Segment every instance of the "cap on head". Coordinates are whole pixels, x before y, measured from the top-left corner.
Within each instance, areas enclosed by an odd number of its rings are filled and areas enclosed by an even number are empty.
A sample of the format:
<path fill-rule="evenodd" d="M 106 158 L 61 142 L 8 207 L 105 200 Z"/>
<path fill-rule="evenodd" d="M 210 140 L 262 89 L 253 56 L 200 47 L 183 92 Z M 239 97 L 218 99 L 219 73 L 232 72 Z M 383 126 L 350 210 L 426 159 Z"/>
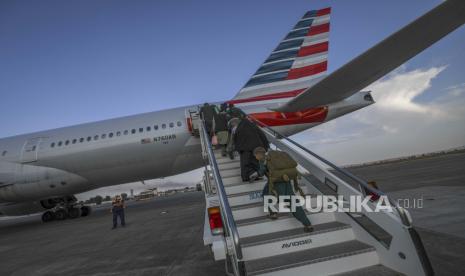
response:
<path fill-rule="evenodd" d="M 264 154 L 262 155 L 266 154 L 266 152 L 265 148 L 261 147 L 258 147 L 254 149 L 253 152 L 254 155 L 260 154 Z"/>

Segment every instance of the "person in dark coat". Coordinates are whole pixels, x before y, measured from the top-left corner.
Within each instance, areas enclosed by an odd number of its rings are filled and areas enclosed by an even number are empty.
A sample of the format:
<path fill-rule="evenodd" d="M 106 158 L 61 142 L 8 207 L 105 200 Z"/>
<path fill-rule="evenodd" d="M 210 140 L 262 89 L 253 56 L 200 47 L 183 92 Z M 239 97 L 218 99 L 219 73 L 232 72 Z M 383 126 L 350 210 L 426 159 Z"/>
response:
<path fill-rule="evenodd" d="M 227 112 L 230 118 L 239 118 L 241 119 L 246 117 L 246 114 L 240 109 L 234 106 L 234 104 L 230 103 L 227 109 Z"/>
<path fill-rule="evenodd" d="M 218 144 L 219 148 L 220 146 L 222 151 L 222 156 L 226 156 L 229 132 L 228 125 L 228 121 L 226 112 L 222 112 L 220 111 L 219 113 L 215 113 L 214 116 L 213 122 L 214 127 L 213 131 L 217 137 Z"/>
<path fill-rule="evenodd" d="M 216 111 L 214 106 L 207 103 L 205 103 L 200 109 L 200 114 L 202 118 L 203 119 L 204 119 L 207 132 L 210 136 L 212 133 L 213 120 L 215 113 L 216 115 Z"/>
<path fill-rule="evenodd" d="M 242 119 L 239 123 L 234 131 L 234 146 L 235 150 L 239 152 L 240 156 L 241 172 L 241 176 L 243 181 L 250 181 L 250 176 L 255 173 L 259 171 L 259 164 L 257 160 L 253 154 L 253 150 L 258 147 L 262 147 L 268 150 L 269 148 L 269 142 L 264 134 L 260 128 L 247 119 Z"/>

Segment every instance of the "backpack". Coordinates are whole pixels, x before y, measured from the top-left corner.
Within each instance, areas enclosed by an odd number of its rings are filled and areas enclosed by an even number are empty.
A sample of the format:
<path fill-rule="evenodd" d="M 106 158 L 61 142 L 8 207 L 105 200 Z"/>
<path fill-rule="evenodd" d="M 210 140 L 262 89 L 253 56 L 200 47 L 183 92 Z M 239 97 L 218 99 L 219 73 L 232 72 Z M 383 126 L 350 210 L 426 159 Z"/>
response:
<path fill-rule="evenodd" d="M 281 151 L 269 150 L 266 157 L 266 164 L 268 171 L 268 183 L 270 192 L 277 196 L 277 192 L 274 188 L 274 183 L 281 182 L 288 182 L 293 179 L 294 185 L 294 189 L 303 195 L 303 192 L 298 185 L 297 179 L 299 174 L 297 168 L 298 164 L 288 153 Z"/>

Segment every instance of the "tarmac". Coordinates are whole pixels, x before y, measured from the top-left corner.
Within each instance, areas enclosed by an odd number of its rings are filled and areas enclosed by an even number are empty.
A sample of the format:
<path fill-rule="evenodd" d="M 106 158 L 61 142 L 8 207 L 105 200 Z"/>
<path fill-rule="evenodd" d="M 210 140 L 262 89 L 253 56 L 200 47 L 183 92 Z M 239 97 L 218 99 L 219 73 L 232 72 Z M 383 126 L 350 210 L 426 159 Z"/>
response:
<path fill-rule="evenodd" d="M 204 201 L 203 192 L 190 192 L 138 202 L 129 202 L 126 212 L 127 227 L 111 230 L 112 218 L 108 208 L 99 208 L 89 217 L 43 224 L 37 215 L 4 220 L 0 218 L 0 275 L 225 275 L 224 262 L 215 262 L 208 248 L 203 246 Z M 393 198 L 404 204 L 422 203 L 421 208 L 409 208 L 415 225 L 422 239 L 437 275 L 465 275 L 465 216 L 462 212 L 465 208 L 465 152 L 426 158 L 359 167 L 349 168 L 353 173 L 367 180 L 376 180 L 381 190 L 385 191 Z"/>
<path fill-rule="evenodd" d="M 95 210 L 90 217 L 79 218 L 74 220 L 56 221 L 44 224 L 40 220 L 40 215 L 0 221 L 0 275 L 93 275 L 97 276 L 122 275 L 224 275 L 224 262 L 215 263 L 209 249 L 203 245 L 204 201 L 204 192 L 190 192 L 138 202 L 129 202 L 126 211 L 126 227 L 112 230 L 112 216 L 108 207 Z"/>

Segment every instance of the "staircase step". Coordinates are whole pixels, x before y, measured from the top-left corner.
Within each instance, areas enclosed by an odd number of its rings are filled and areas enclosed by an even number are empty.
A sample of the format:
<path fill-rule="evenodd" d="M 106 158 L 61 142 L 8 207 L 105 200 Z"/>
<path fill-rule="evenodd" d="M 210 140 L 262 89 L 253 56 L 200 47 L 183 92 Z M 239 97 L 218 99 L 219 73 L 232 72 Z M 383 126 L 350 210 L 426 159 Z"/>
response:
<path fill-rule="evenodd" d="M 262 206 L 263 204 L 262 188 L 261 190 L 257 190 L 243 193 L 233 194 L 228 195 L 228 200 L 231 207 L 239 206 L 254 203 L 261 203 Z"/>
<path fill-rule="evenodd" d="M 379 261 L 375 248 L 355 240 L 350 241 L 301 251 L 299 251 L 287 254 L 257 259 L 249 261 L 245 261 L 245 268 L 248 275 L 309 275 L 310 270 L 313 275 L 329 275 L 366 267 L 376 265 Z"/>
<path fill-rule="evenodd" d="M 247 182 L 243 182 L 241 177 L 239 174 L 238 176 L 228 177 L 223 177 L 223 183 L 225 186 L 229 186 L 242 184 L 249 183 Z"/>
<path fill-rule="evenodd" d="M 221 169 L 220 171 L 220 175 L 224 178 L 231 177 L 235 177 L 240 176 L 240 168 L 232 168 L 230 169 Z"/>
<path fill-rule="evenodd" d="M 390 269 L 382 265 L 373 265 L 375 266 L 371 266 L 364 268 L 334 275 L 335 276 L 364 276 L 368 275 L 385 276 L 404 276 L 405 274 L 400 273 Z"/>
<path fill-rule="evenodd" d="M 241 242 L 244 260 L 250 260 L 284 254 L 334 244 L 349 241 L 354 239 L 354 235 L 350 225 L 337 222 L 321 223 L 314 226 L 314 231 L 309 233 L 303 231 L 302 227 L 298 228 L 243 238 L 241 238 Z"/>
<path fill-rule="evenodd" d="M 220 171 L 229 169 L 233 169 L 240 168 L 240 164 L 239 160 L 230 160 L 230 162 L 221 163 L 218 163 L 218 167 Z"/>
<path fill-rule="evenodd" d="M 303 229 L 303 226 L 300 221 L 299 221 L 290 214 L 285 214 L 279 216 L 277 220 L 272 220 L 265 216 L 244 220 L 236 220 L 236 224 L 238 229 L 239 235 L 242 238 L 277 232 L 294 229 Z M 317 225 L 332 222 L 336 220 L 333 213 L 321 213 L 314 213 L 307 215 L 312 225 Z"/>
<path fill-rule="evenodd" d="M 233 197 L 229 197 L 229 200 L 233 215 L 236 220 L 240 220 L 245 219 L 256 217 L 260 217 L 264 216 L 268 214 L 268 210 L 264 210 L 264 206 L 263 199 L 261 196 L 262 191 L 255 191 L 255 195 L 254 193 L 247 194 L 243 196 Z M 311 206 L 315 208 L 317 203 L 316 198 L 312 198 L 310 202 Z M 305 206 L 302 207 L 305 209 Z"/>
<path fill-rule="evenodd" d="M 225 190 L 227 195 L 237 194 L 242 193 L 260 190 L 263 190 L 264 187 L 267 182 L 265 181 L 267 180 L 259 180 L 261 181 L 256 181 L 252 183 L 247 182 L 243 182 L 237 183 L 234 185 L 226 185 L 225 183 Z M 223 184 L 225 180 L 226 179 L 228 178 L 223 178 Z"/>
<path fill-rule="evenodd" d="M 229 158 L 221 158 L 216 160 L 218 165 L 229 164 L 239 164 L 240 161 L 237 158 L 232 160 Z"/>

